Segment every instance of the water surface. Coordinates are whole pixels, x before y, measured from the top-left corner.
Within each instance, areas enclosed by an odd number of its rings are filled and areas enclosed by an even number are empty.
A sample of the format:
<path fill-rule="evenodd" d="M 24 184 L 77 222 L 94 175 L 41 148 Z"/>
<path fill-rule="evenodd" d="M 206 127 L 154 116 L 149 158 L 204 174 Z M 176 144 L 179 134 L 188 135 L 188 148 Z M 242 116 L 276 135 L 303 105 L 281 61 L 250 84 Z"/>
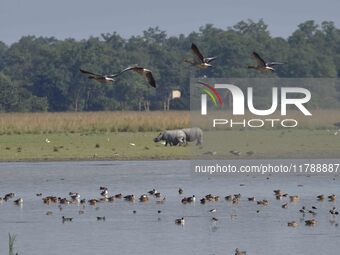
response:
<path fill-rule="evenodd" d="M 315 197 L 320 194 L 340 193 L 340 178 L 336 176 L 270 176 L 268 180 L 265 176 L 220 176 L 194 175 L 190 169 L 190 161 L 134 161 L 110 162 L 95 162 L 6 163 L 0 163 L 0 197 L 9 192 L 15 192 L 16 196 L 24 199 L 23 207 L 15 206 L 12 200 L 0 204 L 0 254 L 8 254 L 8 233 L 17 234 L 16 251 L 20 254 L 44 255 L 77 254 L 102 254 L 172 254 L 233 254 L 236 247 L 249 252 L 247 254 L 271 255 L 302 254 L 316 255 L 329 253 L 335 254 L 339 247 L 340 229 L 337 224 L 340 218 L 330 216 L 327 211 L 337 203 L 317 202 Z M 82 198 L 99 198 L 99 186 L 107 186 L 111 194 L 123 193 L 140 195 L 154 188 L 166 196 L 166 202 L 158 205 L 153 197 L 148 203 L 130 203 L 122 200 L 111 203 L 99 203 L 97 207 L 86 205 L 84 214 L 78 215 L 81 205 L 66 205 L 61 212 L 57 205 L 46 205 L 34 194 L 53 195 L 67 198 L 69 192 L 79 192 Z M 198 203 L 184 205 L 180 203 L 181 197 L 176 190 L 182 187 L 186 196 L 194 195 L 199 198 L 209 193 L 223 197 L 230 194 L 242 193 L 240 204 L 234 205 L 222 199 L 218 202 L 202 204 Z M 282 209 L 281 205 L 287 200 L 275 200 L 272 190 L 279 188 L 290 194 L 297 194 L 301 196 L 301 201 L 297 203 L 289 203 L 289 209 Z M 313 218 L 309 213 L 303 218 L 298 211 L 303 204 L 307 207 L 316 206 L 318 214 L 314 217 L 318 222 L 314 228 L 305 226 L 303 220 Z M 255 196 L 259 199 L 269 199 L 269 204 L 266 208 L 247 201 L 247 197 Z M 183 216 L 187 223 L 183 226 L 174 225 L 174 220 Z M 292 220 L 299 222 L 299 228 L 287 228 L 287 222 Z M 62 224 L 62 215 L 74 218 L 73 222 Z M 106 222 L 97 222 L 96 216 L 106 216 Z M 215 207 L 218 211 L 212 215 L 207 211 Z M 216 223 L 210 221 L 213 216 L 220 220 Z M 46 216 L 46 211 L 53 211 L 53 216 Z"/>

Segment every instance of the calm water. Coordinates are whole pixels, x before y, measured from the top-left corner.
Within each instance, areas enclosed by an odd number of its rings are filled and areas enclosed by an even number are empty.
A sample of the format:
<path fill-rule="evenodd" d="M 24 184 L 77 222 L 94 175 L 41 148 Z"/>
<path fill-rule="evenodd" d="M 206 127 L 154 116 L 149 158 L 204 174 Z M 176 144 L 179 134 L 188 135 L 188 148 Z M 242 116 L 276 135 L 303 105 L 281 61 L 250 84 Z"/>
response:
<path fill-rule="evenodd" d="M 18 235 L 15 250 L 21 254 L 43 255 L 78 254 L 144 254 L 196 254 L 233 254 L 236 247 L 247 250 L 247 254 L 269 255 L 304 254 L 334 254 L 339 250 L 340 227 L 336 227 L 340 217 L 332 218 L 327 211 L 337 203 L 315 201 L 318 194 L 340 194 L 340 178 L 332 176 L 272 176 L 268 179 L 264 176 L 245 176 L 213 177 L 193 175 L 190 169 L 190 161 L 136 161 L 134 162 L 67 162 L 45 163 L 0 163 L 0 197 L 9 192 L 15 192 L 17 197 L 23 197 L 24 203 L 22 207 L 17 206 L 11 201 L 0 204 L 0 254 L 8 254 L 8 232 Z M 41 192 L 43 196 L 52 195 L 67 197 L 69 192 L 79 192 L 82 198 L 99 198 L 99 186 L 108 186 L 110 194 L 120 193 L 141 195 L 154 188 L 166 196 L 166 203 L 157 205 L 153 197 L 148 203 L 117 201 L 110 203 L 99 203 L 97 209 L 87 204 L 83 215 L 77 214 L 82 206 L 68 205 L 61 212 L 56 205 L 44 205 L 40 197 L 34 195 Z M 185 195 L 190 196 L 194 194 L 199 198 L 210 193 L 224 197 L 229 194 L 242 193 L 241 203 L 233 205 L 223 199 L 215 203 L 181 205 L 177 190 L 181 186 Z M 305 226 L 301 215 L 298 211 L 303 204 L 307 207 L 316 206 L 318 224 L 314 227 Z M 290 194 L 298 194 L 303 198 L 297 203 L 289 203 L 289 209 L 280 208 L 285 200 L 275 200 L 272 190 L 279 188 Z M 247 202 L 247 197 L 255 195 L 259 199 L 269 199 L 268 207 L 261 207 L 252 202 Z M 213 215 L 220 220 L 216 224 L 211 221 L 212 214 L 207 211 L 215 207 L 218 211 Z M 183 216 L 187 223 L 183 226 L 174 225 L 174 220 Z M 287 221 L 296 220 L 301 224 L 296 228 L 287 228 Z M 61 216 L 74 217 L 73 222 L 62 224 Z M 106 216 L 106 222 L 97 222 L 96 216 Z M 46 211 L 53 211 L 53 216 L 46 216 Z M 308 214 L 305 219 L 313 218 Z"/>

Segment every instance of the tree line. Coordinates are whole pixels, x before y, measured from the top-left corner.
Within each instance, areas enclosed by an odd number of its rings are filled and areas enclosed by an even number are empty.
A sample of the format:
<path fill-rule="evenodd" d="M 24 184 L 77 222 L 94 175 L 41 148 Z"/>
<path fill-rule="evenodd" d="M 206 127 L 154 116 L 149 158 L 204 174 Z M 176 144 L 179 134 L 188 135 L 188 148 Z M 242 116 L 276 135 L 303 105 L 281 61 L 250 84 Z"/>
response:
<path fill-rule="evenodd" d="M 262 19 L 258 21 L 247 20 L 225 29 L 217 28 L 210 23 L 187 35 L 169 36 L 157 27 L 148 29 L 141 35 L 125 39 L 115 32 L 103 34 L 99 37 L 92 37 L 82 40 L 69 39 L 59 40 L 53 37 L 24 36 L 18 42 L 8 45 L 0 41 L 0 111 L 5 112 L 70 111 L 135 110 L 149 109 L 154 110 L 162 109 L 172 89 L 179 89 L 183 97 L 171 101 L 170 108 L 180 110 L 189 109 L 189 90 L 190 78 L 203 76 L 212 77 L 263 77 L 268 76 L 246 68 L 255 61 L 250 55 L 254 50 L 266 59 L 284 62 L 271 77 L 319 77 L 336 78 L 340 76 L 340 29 L 336 28 L 333 22 L 323 22 L 319 25 L 312 21 L 301 23 L 287 39 L 271 36 L 267 26 Z M 147 85 L 146 81 L 138 75 L 122 75 L 112 85 L 100 84 L 88 79 L 78 71 L 82 68 L 104 74 L 114 73 L 134 63 L 152 70 L 158 86 L 156 90 Z M 193 41 L 206 56 L 218 56 L 211 69 L 197 70 L 182 61 L 191 56 L 190 47 Z M 317 87 L 317 94 L 312 96 L 317 108 L 319 102 L 327 100 L 335 107 L 340 107 L 340 86 L 335 82 L 332 86 Z"/>

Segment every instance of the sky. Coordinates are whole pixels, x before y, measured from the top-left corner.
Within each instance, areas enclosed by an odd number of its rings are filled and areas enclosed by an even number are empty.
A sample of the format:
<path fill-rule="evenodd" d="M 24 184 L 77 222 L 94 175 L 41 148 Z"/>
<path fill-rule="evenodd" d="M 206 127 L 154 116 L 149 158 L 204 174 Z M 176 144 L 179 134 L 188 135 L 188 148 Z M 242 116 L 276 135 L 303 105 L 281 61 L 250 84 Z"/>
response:
<path fill-rule="evenodd" d="M 135 35 L 141 35 L 143 31 L 150 27 L 158 27 L 169 35 L 188 34 L 193 31 L 197 31 L 202 26 L 209 23 L 219 28 L 231 27 L 240 21 L 250 19 L 257 21 L 262 18 L 268 26 L 272 36 L 278 36 L 286 38 L 295 30 L 299 24 L 307 20 L 314 20 L 318 23 L 325 21 L 333 21 L 337 27 L 340 27 L 340 0 L 334 0 L 213 0 L 172 0 L 168 1 L 160 0 L 30 0 L 0 0 L 0 40 L 8 45 L 19 40 L 22 36 L 31 35 L 48 37 L 53 36 L 59 39 L 71 38 L 80 39 L 85 39 L 91 36 L 98 36 L 102 33 L 109 33 L 116 32 L 125 38 Z"/>

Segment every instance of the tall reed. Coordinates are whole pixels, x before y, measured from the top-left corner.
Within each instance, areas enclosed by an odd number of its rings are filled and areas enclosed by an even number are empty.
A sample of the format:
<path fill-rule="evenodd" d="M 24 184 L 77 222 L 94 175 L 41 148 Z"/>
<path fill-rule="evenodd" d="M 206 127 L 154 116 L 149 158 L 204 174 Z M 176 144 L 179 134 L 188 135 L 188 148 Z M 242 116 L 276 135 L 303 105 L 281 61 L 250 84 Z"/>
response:
<path fill-rule="evenodd" d="M 9 232 L 8 236 L 9 234 L 9 255 L 14 255 L 14 244 L 16 239 L 16 235 L 11 235 Z"/>
<path fill-rule="evenodd" d="M 82 112 L 76 113 L 72 112 L 54 113 L 0 113 L 0 134 L 23 134 L 60 133 L 90 133 L 121 132 L 129 132 L 158 131 L 168 129 L 173 129 L 187 127 L 197 123 L 203 128 L 211 126 L 211 118 L 215 117 L 218 118 L 232 119 L 237 121 L 243 118 L 248 119 L 255 118 L 259 118 L 259 116 L 254 116 L 248 113 L 244 116 L 232 116 L 230 112 L 220 112 L 208 114 L 210 118 L 200 115 L 200 112 L 178 111 L 172 111 L 166 112 L 157 111 L 153 112 Z M 340 121 L 340 114 L 339 110 L 313 110 L 312 116 L 304 117 L 301 112 L 295 111 L 288 112 L 287 116 L 281 116 L 276 113 L 270 116 L 260 116 L 262 119 L 269 118 L 277 118 L 279 119 L 292 118 L 299 120 L 299 128 L 316 129 L 330 129 L 335 128 L 333 124 Z"/>
<path fill-rule="evenodd" d="M 73 113 L 69 112 L 63 113 L 4 113 L 0 114 L 0 134 L 18 134 L 25 133 L 29 134 L 52 133 L 63 133 L 68 132 L 72 133 L 93 132 L 128 132 L 157 131 L 167 129 L 173 129 L 187 127 L 189 123 L 189 113 L 185 111 L 179 111 L 175 112 L 89 112 Z"/>

